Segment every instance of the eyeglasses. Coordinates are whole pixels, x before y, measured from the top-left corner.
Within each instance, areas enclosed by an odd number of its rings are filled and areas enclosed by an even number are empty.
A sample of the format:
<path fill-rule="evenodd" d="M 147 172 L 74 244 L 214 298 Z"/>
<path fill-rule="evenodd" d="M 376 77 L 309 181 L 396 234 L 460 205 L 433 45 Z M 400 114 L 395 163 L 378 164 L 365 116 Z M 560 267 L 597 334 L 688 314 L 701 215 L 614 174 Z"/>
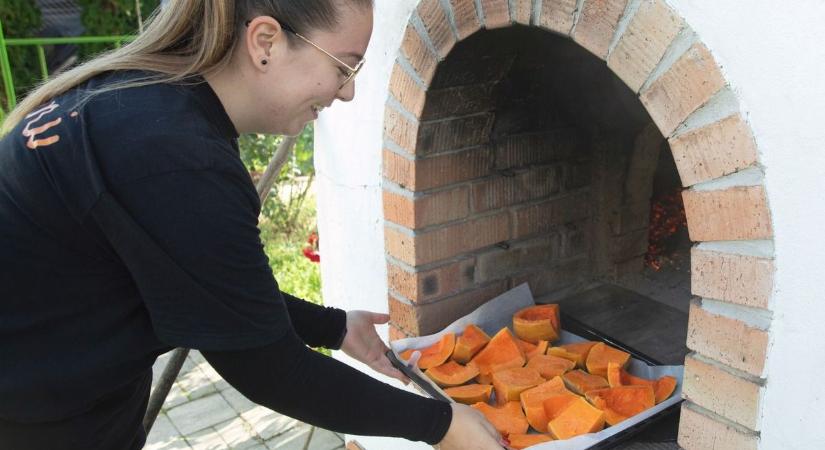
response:
<path fill-rule="evenodd" d="M 345 73 L 347 76 L 339 88 L 340 89 L 347 85 L 360 71 L 366 61 L 363 57 L 353 68 L 329 52 L 294 30 L 291 26 L 281 21 L 278 21 L 284 30 L 294 35 L 323 53 L 340 65 L 347 69 Z M 251 21 L 247 20 L 244 24 L 248 27 Z M 278 20 L 277 18 L 272 17 L 273 19 Z"/>

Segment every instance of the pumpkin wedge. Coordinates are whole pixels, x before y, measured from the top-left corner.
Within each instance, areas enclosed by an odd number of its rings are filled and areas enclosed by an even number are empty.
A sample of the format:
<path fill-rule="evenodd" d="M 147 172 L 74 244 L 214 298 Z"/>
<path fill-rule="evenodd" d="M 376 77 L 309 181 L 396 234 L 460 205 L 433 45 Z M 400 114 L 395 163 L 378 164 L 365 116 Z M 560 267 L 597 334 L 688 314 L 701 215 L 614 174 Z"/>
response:
<path fill-rule="evenodd" d="M 524 415 L 518 402 L 509 402 L 502 406 L 496 407 L 481 402 L 470 406 L 480 411 L 495 428 L 500 433 L 505 436 L 512 434 L 524 434 L 527 432 L 529 425 Z"/>
<path fill-rule="evenodd" d="M 418 367 L 423 370 L 443 364 L 452 355 L 455 344 L 455 333 L 447 333 L 442 337 L 440 341 L 426 348 L 420 350 L 421 356 L 418 362 Z M 409 360 L 414 350 L 415 349 L 409 349 L 401 352 L 400 357 L 405 360 Z"/>
<path fill-rule="evenodd" d="M 441 365 L 426 370 L 425 374 L 438 384 L 441 387 L 449 387 L 462 385 L 474 378 L 478 375 L 478 368 L 465 366 L 459 364 L 454 361 L 449 361 Z"/>
<path fill-rule="evenodd" d="M 608 364 L 612 362 L 617 364 L 621 367 L 626 367 L 630 360 L 630 356 L 627 352 L 611 347 L 604 343 L 598 343 L 592 347 L 587 357 L 586 362 L 587 371 L 591 374 L 607 377 Z"/>
<path fill-rule="evenodd" d="M 560 335 L 560 321 L 559 308 L 557 304 L 549 304 L 545 305 L 538 305 L 525 308 L 517 312 L 513 316 L 513 330 L 518 337 L 523 340 L 532 343 L 536 343 L 541 340 L 545 340 L 552 342 L 558 339 Z"/>
<path fill-rule="evenodd" d="M 557 439 L 568 439 L 580 435 L 599 431 L 604 427 L 605 421 L 605 413 L 591 405 L 582 398 L 578 397 L 567 406 L 559 416 L 549 422 L 548 427 L 553 437 Z"/>
<path fill-rule="evenodd" d="M 655 403 L 658 404 L 670 397 L 675 389 L 678 380 L 671 376 L 664 376 L 656 380 L 649 380 L 632 375 L 615 363 L 608 363 L 608 382 L 610 387 L 627 386 L 651 386 L 654 392 L 655 398 Z"/>
<path fill-rule="evenodd" d="M 528 360 L 526 367 L 536 369 L 542 377 L 548 380 L 561 375 L 571 370 L 575 367 L 575 363 L 566 359 L 550 355 L 536 355 Z"/>
<path fill-rule="evenodd" d="M 476 366 L 479 370 L 479 374 L 476 380 L 481 384 L 490 384 L 492 381 L 492 373 L 511 368 L 521 367 L 525 364 L 526 360 L 521 349 L 512 333 L 506 328 L 502 328 L 490 341 L 482 350 L 478 352 L 468 364 L 468 366 Z"/>
<path fill-rule="evenodd" d="M 586 360 L 592 347 L 598 343 L 594 341 L 585 341 L 576 343 L 563 345 L 548 349 L 547 354 L 549 354 L 567 359 L 575 363 L 577 367 L 584 369 L 585 367 Z"/>
<path fill-rule="evenodd" d="M 453 360 L 461 364 L 465 364 L 470 361 L 475 354 L 479 351 L 490 341 L 490 337 L 482 330 L 473 324 L 469 324 L 458 338 L 456 342 L 452 357 Z"/>
<path fill-rule="evenodd" d="M 447 388 L 443 391 L 454 400 L 457 402 L 469 405 L 481 402 L 486 404 L 489 400 L 493 389 L 493 385 L 469 384 L 467 385 Z"/>
<path fill-rule="evenodd" d="M 558 417 L 574 402 L 582 398 L 581 397 L 568 391 L 569 392 L 561 393 L 549 396 L 542 401 L 542 405 L 544 409 L 545 416 L 549 423 L 542 428 L 549 430 L 548 426 L 550 422 Z"/>
<path fill-rule="evenodd" d="M 542 340 L 535 344 L 525 341 L 518 339 L 518 343 L 525 355 L 528 360 L 532 357 L 538 355 L 542 355 L 546 352 L 548 345 L 548 341 Z"/>
<path fill-rule="evenodd" d="M 495 392 L 497 405 L 502 405 L 511 401 L 519 401 L 522 392 L 538 385 L 545 381 L 536 369 L 518 367 L 499 371 L 492 374 L 493 385 Z"/>
<path fill-rule="evenodd" d="M 626 419 L 654 406 L 655 402 L 655 398 L 652 386 L 621 386 L 589 391 L 586 395 L 587 400 L 591 402 L 595 407 L 605 412 L 605 419 L 608 425 L 615 425 Z"/>
<path fill-rule="evenodd" d="M 536 430 L 543 433 L 547 432 L 547 425 L 549 421 L 544 408 L 544 400 L 553 396 L 564 394 L 574 395 L 565 386 L 563 380 L 558 376 L 554 378 L 530 389 L 526 390 L 520 394 L 520 402 L 527 418 L 529 424 Z"/>
<path fill-rule="evenodd" d="M 591 390 L 600 389 L 609 387 L 607 380 L 600 376 L 589 374 L 581 370 L 574 370 L 561 375 L 567 387 L 576 394 L 582 395 Z"/>
<path fill-rule="evenodd" d="M 508 436 L 507 439 L 509 443 L 508 447 L 516 450 L 520 450 L 542 443 L 551 441 L 554 439 L 548 434 L 517 434 L 513 433 Z"/>

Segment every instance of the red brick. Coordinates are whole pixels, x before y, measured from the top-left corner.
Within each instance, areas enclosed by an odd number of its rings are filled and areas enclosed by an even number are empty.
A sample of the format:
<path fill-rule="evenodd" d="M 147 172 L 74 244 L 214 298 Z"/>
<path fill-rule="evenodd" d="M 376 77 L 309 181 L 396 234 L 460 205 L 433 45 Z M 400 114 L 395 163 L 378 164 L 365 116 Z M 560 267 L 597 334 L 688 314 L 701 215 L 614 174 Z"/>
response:
<path fill-rule="evenodd" d="M 460 219 L 466 217 L 469 213 L 469 187 L 461 186 L 454 189 L 418 196 L 414 198 L 396 193 L 384 191 L 383 195 L 384 215 L 385 219 L 411 229 L 416 229 Z"/>
<path fill-rule="evenodd" d="M 414 223 L 415 215 L 413 199 L 411 193 L 409 196 L 384 190 L 382 194 L 382 199 L 384 219 L 407 228 L 415 228 Z"/>
<path fill-rule="evenodd" d="M 513 0 L 513 10 L 511 11 L 512 19 L 516 23 L 528 26 L 531 25 L 532 5 L 532 0 Z"/>
<path fill-rule="evenodd" d="M 491 164 L 489 150 L 485 147 L 479 147 L 459 152 L 417 160 L 416 167 L 416 190 L 425 190 L 483 177 L 489 174 Z"/>
<path fill-rule="evenodd" d="M 411 155 L 415 153 L 417 142 L 418 125 L 409 120 L 406 116 L 388 104 L 385 108 L 384 127 L 385 136 Z"/>
<path fill-rule="evenodd" d="M 463 40 L 480 29 L 481 25 L 478 19 L 478 15 L 475 2 L 474 0 L 450 0 L 450 2 L 454 15 L 459 40 Z"/>
<path fill-rule="evenodd" d="M 393 68 L 390 80 L 389 88 L 392 95 L 404 108 L 416 117 L 420 117 L 426 98 L 426 93 L 400 65 L 396 63 Z"/>
<path fill-rule="evenodd" d="M 422 122 L 419 128 L 418 137 L 418 146 L 415 153 L 422 156 L 486 144 L 489 140 L 494 118 L 493 113 L 484 113 L 466 117 L 430 122 Z"/>
<path fill-rule="evenodd" d="M 772 259 L 746 255 L 733 254 L 701 249 L 693 246 L 691 253 L 691 290 L 693 294 L 702 297 L 726 301 L 750 307 L 766 309 L 773 289 L 773 281 L 774 265 Z"/>
<path fill-rule="evenodd" d="M 471 251 L 480 249 L 510 239 L 510 223 L 509 216 L 507 212 L 475 219 L 465 222 L 448 226 L 416 235 L 415 239 L 416 253 L 415 259 L 411 265 L 421 265 L 455 256 Z"/>
<path fill-rule="evenodd" d="M 770 239 L 773 233 L 770 218 L 770 214 L 764 189 L 761 185 L 744 187 L 734 187 L 722 190 L 704 191 L 699 191 L 692 189 L 683 191 L 683 196 L 690 237 L 692 241 L 750 240 L 759 240 Z"/>
<path fill-rule="evenodd" d="M 412 336 L 407 335 L 404 331 L 399 328 L 391 323 L 388 325 L 388 329 L 389 341 L 391 342 L 396 340 L 403 339 L 407 338 Z"/>
<path fill-rule="evenodd" d="M 518 243 L 507 249 L 495 248 L 478 255 L 475 270 L 475 282 L 482 283 L 507 277 L 529 268 L 550 263 L 559 255 L 560 239 L 558 233 Z"/>
<path fill-rule="evenodd" d="M 617 28 L 618 23 L 622 16 L 629 0 L 587 0 L 585 3 L 572 37 L 574 41 L 604 61 L 607 56 L 609 47 Z"/>
<path fill-rule="evenodd" d="M 472 190 L 473 212 L 481 212 L 519 204 L 527 201 L 541 199 L 559 191 L 559 180 L 558 167 L 550 166 L 520 173 L 509 177 L 497 176 L 474 184 Z"/>
<path fill-rule="evenodd" d="M 511 21 L 508 0 L 481 0 L 482 9 L 486 28 L 491 29 L 509 26 Z"/>
<path fill-rule="evenodd" d="M 542 0 L 540 13 L 539 24 L 542 27 L 564 35 L 568 35 L 573 27 L 576 10 L 577 0 Z"/>
<path fill-rule="evenodd" d="M 757 430 L 758 426 L 760 395 L 760 385 L 740 377 L 712 363 L 703 361 L 693 356 L 688 356 L 685 361 L 683 396 L 690 401 L 731 421 L 753 430 Z"/>
<path fill-rule="evenodd" d="M 668 140 L 683 186 L 689 186 L 733 173 L 744 168 L 756 165 L 757 161 L 757 153 L 755 143 L 749 127 L 742 119 L 740 115 L 736 114 L 709 125 Z"/>
<path fill-rule="evenodd" d="M 414 161 L 384 148 L 383 155 L 383 165 L 384 177 L 398 184 L 403 188 L 415 190 L 415 170 L 416 166 Z"/>
<path fill-rule="evenodd" d="M 442 6 L 440 0 L 422 0 L 417 9 L 419 15 L 424 25 L 433 44 L 438 52 L 440 58 L 444 59 L 456 43 L 456 38 L 452 31 L 450 23 Z"/>
<path fill-rule="evenodd" d="M 385 248 L 388 255 L 414 266 L 415 256 L 414 239 L 410 230 L 403 231 L 392 227 L 385 226 L 384 234 L 385 242 Z"/>
<path fill-rule="evenodd" d="M 558 291 L 571 285 L 583 281 L 591 276 L 586 259 L 582 258 L 559 265 L 535 271 L 531 273 L 523 274 L 513 277 L 513 285 L 518 285 L 525 282 L 529 284 L 532 293 L 534 297 L 540 297 Z"/>
<path fill-rule="evenodd" d="M 612 53 L 608 56 L 607 65 L 634 92 L 638 91 L 661 60 L 670 44 L 684 25 L 682 20 L 675 12 L 671 10 L 663 0 L 644 0 L 617 44 Z"/>
<path fill-rule="evenodd" d="M 690 306 L 688 327 L 687 346 L 698 353 L 733 368 L 750 374 L 757 377 L 762 376 L 766 357 L 768 341 L 768 332 L 750 326 L 739 320 L 710 313 L 695 303 Z"/>
<path fill-rule="evenodd" d="M 464 116 L 493 110 L 492 83 L 487 83 L 428 90 L 427 99 L 420 120 L 425 121 L 439 119 L 444 119 L 456 116 Z"/>
<path fill-rule="evenodd" d="M 544 164 L 568 158 L 584 150 L 585 141 L 578 131 L 570 129 L 547 132 L 516 135 L 512 135 L 498 139 L 495 148 L 495 169 L 504 169 Z"/>
<path fill-rule="evenodd" d="M 401 50 L 417 73 L 425 83 L 429 84 L 433 76 L 438 63 L 438 58 L 426 44 L 416 29 L 412 25 L 408 25 L 403 38 L 401 46 Z"/>
<path fill-rule="evenodd" d="M 612 261 L 624 261 L 633 257 L 643 255 L 647 252 L 649 240 L 649 232 L 646 228 L 610 238 L 609 251 L 609 255 Z"/>
<path fill-rule="evenodd" d="M 683 402 L 679 423 L 678 445 L 686 450 L 722 450 L 726 449 L 747 450 L 756 450 L 758 446 L 758 436 L 753 432 L 717 416 L 718 419 L 710 417 L 711 413 L 705 413 L 699 412 L 699 408 L 688 402 Z"/>
<path fill-rule="evenodd" d="M 520 238 L 550 231 L 558 225 L 583 219 L 589 216 L 589 197 L 587 193 L 575 193 L 543 202 L 538 204 L 517 209 L 514 214 L 515 220 L 515 229 L 514 238 Z"/>
<path fill-rule="evenodd" d="M 659 128 L 663 136 L 670 136 L 677 127 L 693 112 L 705 103 L 725 85 L 725 81 L 714 59 L 706 47 L 698 42 L 685 52 L 662 76 L 657 79 L 640 95 L 640 99 L 650 115 Z"/>
<path fill-rule="evenodd" d="M 421 271 L 411 271 L 391 262 L 388 262 L 388 279 L 390 288 L 416 304 L 428 303 L 438 299 L 453 295 L 469 289 L 474 286 L 475 258 L 469 258 L 460 261 Z"/>

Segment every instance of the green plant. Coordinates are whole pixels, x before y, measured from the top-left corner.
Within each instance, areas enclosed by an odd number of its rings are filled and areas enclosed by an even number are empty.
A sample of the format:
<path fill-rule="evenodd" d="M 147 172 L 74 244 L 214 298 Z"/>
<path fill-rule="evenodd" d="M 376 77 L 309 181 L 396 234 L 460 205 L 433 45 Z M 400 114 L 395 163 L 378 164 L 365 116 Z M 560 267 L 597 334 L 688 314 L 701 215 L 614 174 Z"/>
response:
<path fill-rule="evenodd" d="M 41 28 L 42 20 L 40 11 L 32 0 L 2 0 L 0 4 L 0 18 L 2 22 L 4 37 L 9 38 L 15 38 L 32 37 Z M 15 83 L 15 91 L 18 98 L 22 97 L 25 93 L 40 81 L 40 73 L 36 51 L 35 47 L 23 47 L 14 46 L 7 47 L 12 76 Z M 8 104 L 4 91 L 0 91 L 2 98 L 2 107 L 6 108 Z"/>
<path fill-rule="evenodd" d="M 139 33 L 140 22 L 149 16 L 160 4 L 160 0 L 77 0 L 82 9 L 81 19 L 86 35 L 98 35 L 102 36 L 113 35 L 133 35 Z M 91 44 L 80 47 L 80 58 L 84 60 L 91 56 L 111 48 L 111 44 Z M 140 18 L 137 13 L 137 5 L 140 5 Z"/>

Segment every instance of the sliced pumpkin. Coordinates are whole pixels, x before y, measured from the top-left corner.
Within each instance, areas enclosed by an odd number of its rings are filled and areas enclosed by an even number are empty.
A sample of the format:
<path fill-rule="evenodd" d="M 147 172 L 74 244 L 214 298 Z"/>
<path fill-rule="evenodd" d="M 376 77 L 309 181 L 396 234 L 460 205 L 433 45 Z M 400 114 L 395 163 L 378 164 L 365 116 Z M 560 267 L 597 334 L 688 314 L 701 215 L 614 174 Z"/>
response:
<path fill-rule="evenodd" d="M 507 402 L 514 401 L 519 401 L 519 397 L 522 392 L 538 385 L 545 381 L 536 369 L 518 367 L 499 371 L 492 374 L 493 385 L 495 392 L 497 405 L 502 405 Z"/>
<path fill-rule="evenodd" d="M 520 450 L 542 443 L 551 441 L 554 439 L 548 434 L 510 434 L 507 439 L 509 443 L 508 447 L 516 450 Z"/>
<path fill-rule="evenodd" d="M 590 390 L 606 388 L 609 387 L 607 380 L 600 376 L 589 374 L 581 370 L 574 370 L 564 374 L 562 377 L 567 387 L 576 394 L 583 395 Z"/>
<path fill-rule="evenodd" d="M 532 343 L 537 343 L 541 340 L 546 340 L 552 342 L 558 339 L 560 335 L 560 321 L 559 308 L 557 304 L 549 304 L 545 305 L 538 305 L 525 308 L 519 311 L 513 315 L 513 328 L 515 333 L 520 339 Z"/>
<path fill-rule="evenodd" d="M 530 389 L 526 390 L 520 394 L 520 402 L 527 418 L 529 424 L 536 430 L 543 433 L 547 431 L 547 424 L 549 420 L 546 415 L 543 402 L 550 397 L 562 394 L 568 394 L 573 395 L 565 386 L 563 380 L 558 376 L 554 378 Z"/>
<path fill-rule="evenodd" d="M 477 367 L 470 367 L 461 365 L 453 361 L 448 361 L 441 365 L 430 368 L 424 373 L 428 376 L 441 387 L 449 387 L 461 385 L 469 381 L 477 376 L 479 372 Z"/>
<path fill-rule="evenodd" d="M 476 366 L 479 370 L 479 374 L 476 380 L 481 384 L 490 384 L 492 381 L 492 373 L 511 368 L 521 367 L 525 364 L 526 360 L 521 349 L 512 333 L 506 328 L 502 328 L 490 341 L 482 350 L 478 352 L 468 364 L 468 366 Z"/>
<path fill-rule="evenodd" d="M 480 411 L 495 428 L 500 433 L 505 436 L 512 434 L 524 434 L 527 432 L 529 425 L 524 415 L 518 402 L 509 402 L 501 406 L 496 407 L 480 402 L 472 405 L 472 407 Z"/>
<path fill-rule="evenodd" d="M 581 397 L 568 391 L 568 392 L 548 396 L 541 402 L 544 409 L 544 413 L 547 420 L 548 424 L 545 424 L 544 428 L 550 430 L 547 426 L 549 423 L 557 418 L 574 402 L 582 398 Z"/>
<path fill-rule="evenodd" d="M 600 431 L 604 427 L 605 421 L 605 413 L 591 405 L 584 398 L 577 397 L 571 404 L 564 409 L 559 416 L 549 422 L 548 427 L 553 437 L 557 439 L 567 439 L 584 434 Z"/>
<path fill-rule="evenodd" d="M 615 425 L 624 420 L 654 406 L 655 402 L 655 398 L 652 386 L 621 386 L 589 391 L 586 395 L 587 400 L 591 402 L 595 407 L 605 412 L 605 419 L 608 425 Z"/>
<path fill-rule="evenodd" d="M 447 333 L 436 343 L 426 348 L 417 350 L 421 352 L 421 356 L 418 362 L 418 367 L 423 370 L 443 364 L 452 355 L 455 344 L 455 333 Z M 414 349 L 409 349 L 402 352 L 399 356 L 404 360 L 409 360 L 413 353 Z"/>
<path fill-rule="evenodd" d="M 617 364 L 621 367 L 626 367 L 630 360 L 630 354 L 624 351 L 611 347 L 604 343 L 598 343 L 591 348 L 586 360 L 586 365 L 588 372 L 594 375 L 598 375 L 603 377 L 607 377 L 608 364 L 612 362 Z"/>
<path fill-rule="evenodd" d="M 528 360 L 526 367 L 536 369 L 542 377 L 548 380 L 561 375 L 571 370 L 575 367 L 575 363 L 566 359 L 551 355 L 536 355 Z"/>
<path fill-rule="evenodd" d="M 632 375 L 615 363 L 608 363 L 608 380 L 610 387 L 625 386 L 651 386 L 654 392 L 655 398 L 655 403 L 658 404 L 670 397 L 675 389 L 677 384 L 676 378 L 669 376 L 664 376 L 656 380 L 649 380 Z"/>
<path fill-rule="evenodd" d="M 533 356 L 538 355 L 542 355 L 546 352 L 548 345 L 548 341 L 542 340 L 535 344 L 525 341 L 518 339 L 518 343 L 525 355 L 528 360 Z"/>
<path fill-rule="evenodd" d="M 573 361 L 580 368 L 584 369 L 586 360 L 590 351 L 598 342 L 594 341 L 585 341 L 576 343 L 563 345 L 548 349 L 547 353 Z"/>
<path fill-rule="evenodd" d="M 452 357 L 457 363 L 465 364 L 470 361 L 475 354 L 479 351 L 490 341 L 490 337 L 482 330 L 474 324 L 469 324 L 464 330 L 462 334 L 458 337 Z"/>
<path fill-rule="evenodd" d="M 443 391 L 454 400 L 457 402 L 470 405 L 480 402 L 487 403 L 490 399 L 493 388 L 493 385 L 469 384 L 467 385 L 447 388 Z"/>

